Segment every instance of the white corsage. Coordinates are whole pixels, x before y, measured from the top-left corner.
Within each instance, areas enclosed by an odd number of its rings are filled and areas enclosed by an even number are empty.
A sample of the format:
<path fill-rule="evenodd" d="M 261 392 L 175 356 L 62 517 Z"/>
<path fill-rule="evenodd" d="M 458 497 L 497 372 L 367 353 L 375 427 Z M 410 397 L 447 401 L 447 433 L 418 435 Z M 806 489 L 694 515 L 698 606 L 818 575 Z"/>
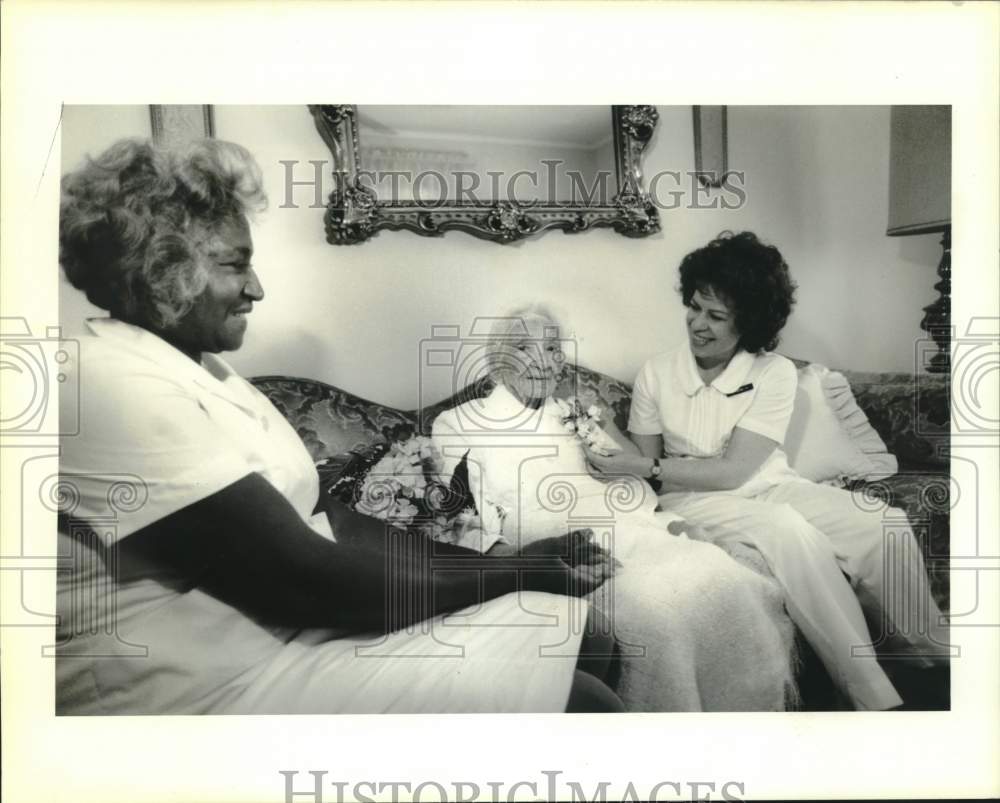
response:
<path fill-rule="evenodd" d="M 620 447 L 611 436 L 607 434 L 600 425 L 601 411 L 597 405 L 591 405 L 585 409 L 577 397 L 570 397 L 566 399 L 555 399 L 556 403 L 560 409 L 562 424 L 567 431 L 574 434 L 596 452 L 606 456 L 622 451 Z"/>

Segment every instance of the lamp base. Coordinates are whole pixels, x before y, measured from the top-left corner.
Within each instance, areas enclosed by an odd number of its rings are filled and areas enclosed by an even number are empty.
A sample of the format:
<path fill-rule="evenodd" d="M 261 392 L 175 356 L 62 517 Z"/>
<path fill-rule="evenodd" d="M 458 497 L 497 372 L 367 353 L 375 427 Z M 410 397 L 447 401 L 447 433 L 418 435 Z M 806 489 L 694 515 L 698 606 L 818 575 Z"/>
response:
<path fill-rule="evenodd" d="M 931 304 L 923 308 L 925 313 L 920 325 L 922 330 L 926 331 L 938 347 L 938 351 L 929 361 L 925 368 L 929 373 L 946 373 L 950 371 L 951 319 L 950 276 L 950 226 L 944 230 L 941 243 L 943 251 L 937 270 L 939 281 L 933 286 L 939 293 L 939 297 Z"/>

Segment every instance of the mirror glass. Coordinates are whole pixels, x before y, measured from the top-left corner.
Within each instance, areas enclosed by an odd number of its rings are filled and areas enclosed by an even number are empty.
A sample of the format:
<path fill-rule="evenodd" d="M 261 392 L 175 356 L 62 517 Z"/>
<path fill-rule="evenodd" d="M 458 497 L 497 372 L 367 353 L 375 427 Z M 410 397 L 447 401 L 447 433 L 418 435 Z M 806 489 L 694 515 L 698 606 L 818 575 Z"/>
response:
<path fill-rule="evenodd" d="M 579 204 L 584 203 L 609 204 L 617 191 L 611 106 L 380 106 L 362 105 L 357 112 L 359 157 L 364 182 L 375 190 L 380 202 L 445 201 L 486 204 L 502 201 Z"/>

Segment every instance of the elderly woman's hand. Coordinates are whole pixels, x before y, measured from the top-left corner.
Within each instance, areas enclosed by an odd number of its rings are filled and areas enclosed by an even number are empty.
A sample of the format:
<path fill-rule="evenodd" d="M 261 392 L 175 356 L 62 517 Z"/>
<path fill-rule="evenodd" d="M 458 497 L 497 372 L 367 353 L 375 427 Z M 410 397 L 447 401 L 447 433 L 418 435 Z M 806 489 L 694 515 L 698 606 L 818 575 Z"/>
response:
<path fill-rule="evenodd" d="M 667 524 L 667 531 L 674 535 L 682 535 L 691 539 L 709 542 L 713 540 L 707 527 L 682 518 L 678 518 L 671 521 Z"/>
<path fill-rule="evenodd" d="M 652 472 L 652 459 L 636 454 L 625 452 L 608 455 L 603 455 L 591 448 L 588 444 L 584 443 L 583 448 L 589 463 L 605 474 L 630 474 L 645 478 Z"/>

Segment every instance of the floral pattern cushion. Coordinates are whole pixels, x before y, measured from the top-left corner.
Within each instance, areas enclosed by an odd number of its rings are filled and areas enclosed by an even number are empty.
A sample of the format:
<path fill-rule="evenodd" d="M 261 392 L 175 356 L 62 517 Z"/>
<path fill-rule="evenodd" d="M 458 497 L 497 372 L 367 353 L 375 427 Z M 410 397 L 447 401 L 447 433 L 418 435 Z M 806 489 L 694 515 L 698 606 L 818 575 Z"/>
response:
<path fill-rule="evenodd" d="M 901 466 L 942 467 L 946 472 L 949 466 L 950 420 L 950 389 L 947 375 L 928 374 L 889 374 L 844 372 L 859 405 L 892 454 L 896 456 Z"/>
<path fill-rule="evenodd" d="M 416 427 L 414 415 L 367 400 L 321 382 L 293 377 L 265 376 L 250 379 L 253 385 L 267 397 L 291 424 L 302 439 L 315 461 L 362 448 L 377 438 L 389 439 L 392 431 L 401 426 Z"/>

